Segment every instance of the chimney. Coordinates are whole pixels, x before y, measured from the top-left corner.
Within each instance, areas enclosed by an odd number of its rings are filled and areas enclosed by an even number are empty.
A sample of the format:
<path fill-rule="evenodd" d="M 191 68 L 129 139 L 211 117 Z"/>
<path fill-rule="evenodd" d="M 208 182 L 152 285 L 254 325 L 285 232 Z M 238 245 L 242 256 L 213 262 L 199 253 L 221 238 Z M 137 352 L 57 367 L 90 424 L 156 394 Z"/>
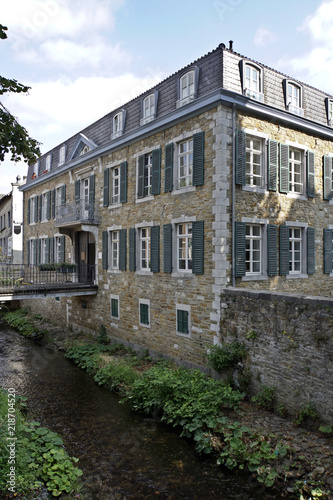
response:
<path fill-rule="evenodd" d="M 229 43 L 229 50 L 232 51 L 233 49 L 233 40 L 230 40 Z"/>

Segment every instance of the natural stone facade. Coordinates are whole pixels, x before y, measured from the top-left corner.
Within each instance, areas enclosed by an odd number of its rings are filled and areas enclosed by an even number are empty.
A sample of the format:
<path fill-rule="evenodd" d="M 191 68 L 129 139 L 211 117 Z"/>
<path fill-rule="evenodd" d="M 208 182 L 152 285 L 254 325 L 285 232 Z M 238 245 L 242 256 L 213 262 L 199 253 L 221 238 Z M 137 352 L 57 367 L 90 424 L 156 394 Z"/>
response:
<path fill-rule="evenodd" d="M 244 290 L 229 288 L 222 292 L 222 312 L 221 333 L 223 342 L 229 342 L 236 339 L 246 345 L 248 355 L 244 367 L 250 371 L 251 388 L 254 393 L 258 392 L 263 385 L 275 387 L 276 399 L 289 412 L 295 414 L 311 402 L 320 418 L 333 424 L 333 389 L 332 385 L 333 375 L 333 321 L 332 317 L 333 299 L 313 297 L 262 291 Z"/>
<path fill-rule="evenodd" d="M 97 271 L 88 278 L 98 285 L 97 295 L 27 302 L 31 308 L 44 311 L 55 320 L 78 329 L 98 331 L 102 323 L 111 337 L 188 362 L 203 366 L 206 348 L 220 340 L 221 308 L 221 292 L 226 286 L 331 296 L 332 265 L 333 259 L 331 214 L 332 206 L 332 124 L 329 112 L 333 99 L 322 92 L 243 57 L 222 45 L 168 78 L 146 93 L 107 115 L 41 157 L 37 165 L 29 167 L 27 185 L 23 188 L 25 200 L 25 261 L 31 264 L 71 262 L 92 267 Z"/>

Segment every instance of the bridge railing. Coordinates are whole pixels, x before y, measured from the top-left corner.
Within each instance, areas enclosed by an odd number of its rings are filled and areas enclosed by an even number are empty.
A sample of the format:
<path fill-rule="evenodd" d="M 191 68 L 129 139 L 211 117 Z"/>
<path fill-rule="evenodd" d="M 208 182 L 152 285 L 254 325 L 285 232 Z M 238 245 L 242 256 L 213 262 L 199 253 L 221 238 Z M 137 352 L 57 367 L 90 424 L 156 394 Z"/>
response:
<path fill-rule="evenodd" d="M 39 287 L 44 286 L 47 288 L 61 284 L 67 285 L 76 284 L 94 284 L 95 278 L 95 266 L 83 264 L 78 265 L 44 264 L 37 265 L 17 264 L 6 264 L 0 263 L 0 289 L 25 288 Z"/>

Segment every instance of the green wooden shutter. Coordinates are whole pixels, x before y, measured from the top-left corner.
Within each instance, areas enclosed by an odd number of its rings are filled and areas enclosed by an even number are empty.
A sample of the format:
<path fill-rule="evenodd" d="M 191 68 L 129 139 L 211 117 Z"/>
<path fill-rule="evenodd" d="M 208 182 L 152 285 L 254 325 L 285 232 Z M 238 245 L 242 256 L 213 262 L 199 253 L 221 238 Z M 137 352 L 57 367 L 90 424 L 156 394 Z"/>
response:
<path fill-rule="evenodd" d="M 314 197 L 315 195 L 315 156 L 314 152 L 308 150 L 307 155 L 307 191 L 308 197 Z"/>
<path fill-rule="evenodd" d="M 89 203 L 94 203 L 95 201 L 95 174 L 91 174 L 89 178 Z"/>
<path fill-rule="evenodd" d="M 37 195 L 34 199 L 34 209 L 35 207 L 34 214 L 34 222 L 37 223 L 38 221 L 38 201 L 39 199 Z"/>
<path fill-rule="evenodd" d="M 289 191 L 289 146 L 285 144 L 280 144 L 280 154 L 279 161 L 280 159 L 279 178 L 279 189 L 281 193 L 283 193 L 287 194 Z"/>
<path fill-rule="evenodd" d="M 39 209 L 38 213 L 39 215 L 38 219 L 40 223 L 42 220 L 42 205 L 43 195 L 40 195 L 39 198 Z"/>
<path fill-rule="evenodd" d="M 51 201 L 51 214 L 52 218 L 55 218 L 55 206 L 56 190 L 54 189 L 52 190 Z"/>
<path fill-rule="evenodd" d="M 192 272 L 195 274 L 204 274 L 204 221 L 196 221 L 192 223 Z"/>
<path fill-rule="evenodd" d="M 324 273 L 329 274 L 332 272 L 333 249 L 332 241 L 333 233 L 332 229 L 324 229 L 323 231 L 324 247 Z"/>
<path fill-rule="evenodd" d="M 60 237 L 60 242 L 59 257 L 60 263 L 64 263 L 66 261 L 65 256 L 65 237 L 64 235 Z"/>
<path fill-rule="evenodd" d="M 310 274 L 314 274 L 315 272 L 315 229 L 312 227 L 308 227 L 307 230 L 307 273 Z"/>
<path fill-rule="evenodd" d="M 204 132 L 200 132 L 193 135 L 193 186 L 198 186 L 204 184 Z"/>
<path fill-rule="evenodd" d="M 27 263 L 29 266 L 30 262 L 30 240 L 28 240 L 27 242 L 26 240 L 27 250 Z"/>
<path fill-rule="evenodd" d="M 50 263 L 54 263 L 54 237 L 51 237 L 50 239 L 50 243 L 49 247 L 50 251 L 50 257 L 49 261 Z"/>
<path fill-rule="evenodd" d="M 327 156 L 323 156 L 323 198 L 326 200 L 331 200 L 332 198 L 332 157 Z"/>
<path fill-rule="evenodd" d="M 268 189 L 271 191 L 277 191 L 278 168 L 278 142 L 273 140 L 269 140 L 268 143 Z"/>
<path fill-rule="evenodd" d="M 135 271 L 136 269 L 136 229 L 134 228 L 130 228 L 129 233 L 129 270 L 131 271 Z"/>
<path fill-rule="evenodd" d="M 102 269 L 106 270 L 107 268 L 108 270 L 108 231 L 103 231 L 102 234 Z"/>
<path fill-rule="evenodd" d="M 31 202 L 30 197 L 27 202 L 27 223 L 29 224 L 31 223 L 30 218 L 30 204 Z"/>
<path fill-rule="evenodd" d="M 152 184 L 151 191 L 152 195 L 156 195 L 160 194 L 160 188 L 161 166 L 161 148 L 159 148 L 152 151 Z"/>
<path fill-rule="evenodd" d="M 267 229 L 267 238 L 268 260 L 268 275 L 273 276 L 277 275 L 277 227 L 272 224 L 268 224 Z"/>
<path fill-rule="evenodd" d="M 127 233 L 126 229 L 121 229 L 119 232 L 119 270 L 124 271 L 126 271 L 126 247 Z"/>
<path fill-rule="evenodd" d="M 245 276 L 246 270 L 246 224 L 242 222 L 235 222 L 235 276 L 240 277 Z"/>
<path fill-rule="evenodd" d="M 241 185 L 246 185 L 246 133 L 241 130 L 236 130 L 236 167 L 235 180 L 236 184 Z"/>
<path fill-rule="evenodd" d="M 172 273 L 172 224 L 165 224 L 163 227 L 163 268 L 165 273 Z"/>
<path fill-rule="evenodd" d="M 64 186 L 61 186 L 61 204 L 66 204 L 66 185 L 62 185 Z"/>
<path fill-rule="evenodd" d="M 125 161 L 120 164 L 120 202 L 122 203 L 126 203 L 127 201 L 127 172 L 128 168 L 127 161 Z"/>
<path fill-rule="evenodd" d="M 285 275 L 289 274 L 289 268 L 290 254 L 289 243 L 290 227 L 283 225 L 280 226 L 279 235 L 280 240 L 279 245 L 279 260 L 280 270 L 279 275 Z"/>
<path fill-rule="evenodd" d="M 152 226 L 150 231 L 151 239 L 151 265 L 150 267 L 152 272 L 160 272 L 160 227 L 158 226 Z"/>
<path fill-rule="evenodd" d="M 50 238 L 47 238 L 45 242 L 45 263 L 49 263 L 50 261 Z"/>
<path fill-rule="evenodd" d="M 109 168 L 108 168 L 104 170 L 104 176 L 103 195 L 103 206 L 106 207 L 109 205 L 109 172 L 110 174 Z"/>
<path fill-rule="evenodd" d="M 142 155 L 138 157 L 138 188 L 137 197 L 139 198 L 143 198 L 144 196 L 144 177 L 145 157 L 146 156 Z"/>
<path fill-rule="evenodd" d="M 49 220 L 51 219 L 51 191 L 48 191 L 46 195 L 46 219 Z"/>
<path fill-rule="evenodd" d="M 78 202 L 79 201 L 81 196 L 80 195 L 80 180 L 76 180 L 75 183 L 75 202 Z"/>
<path fill-rule="evenodd" d="M 33 243 L 33 261 L 34 265 L 37 265 L 38 261 L 38 243 L 37 245 L 38 241 L 36 238 Z"/>
<path fill-rule="evenodd" d="M 171 192 L 173 189 L 173 155 L 174 147 L 173 143 L 172 143 L 165 145 L 165 189 L 164 187 L 165 192 Z"/>
<path fill-rule="evenodd" d="M 41 239 L 37 239 L 37 263 L 40 264 L 41 262 Z"/>

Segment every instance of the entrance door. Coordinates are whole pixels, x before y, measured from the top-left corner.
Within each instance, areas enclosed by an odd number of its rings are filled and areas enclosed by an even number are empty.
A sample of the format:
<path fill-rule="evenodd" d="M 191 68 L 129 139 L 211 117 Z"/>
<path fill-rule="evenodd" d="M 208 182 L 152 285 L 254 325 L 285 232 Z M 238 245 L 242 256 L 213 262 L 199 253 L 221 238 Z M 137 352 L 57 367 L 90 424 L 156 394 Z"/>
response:
<path fill-rule="evenodd" d="M 76 260 L 78 264 L 78 278 L 80 283 L 93 283 L 95 279 L 95 240 L 93 234 L 89 232 L 80 231 L 76 233 Z"/>

